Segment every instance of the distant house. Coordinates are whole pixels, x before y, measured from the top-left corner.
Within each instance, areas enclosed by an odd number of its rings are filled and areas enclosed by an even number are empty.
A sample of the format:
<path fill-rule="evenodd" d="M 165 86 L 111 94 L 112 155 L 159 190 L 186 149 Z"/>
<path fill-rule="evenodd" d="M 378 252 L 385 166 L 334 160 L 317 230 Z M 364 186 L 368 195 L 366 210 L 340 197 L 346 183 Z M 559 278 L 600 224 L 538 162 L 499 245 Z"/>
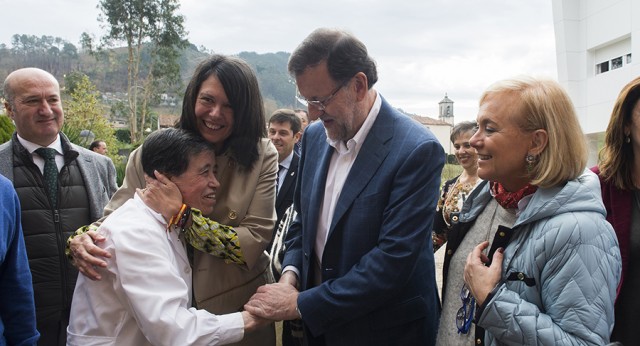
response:
<path fill-rule="evenodd" d="M 451 130 L 453 126 L 446 121 L 432 118 L 424 116 L 413 115 L 410 117 L 430 130 L 436 137 L 444 149 L 447 154 L 453 154 L 453 146 L 451 145 L 450 138 Z"/>
<path fill-rule="evenodd" d="M 453 145 L 451 144 L 450 137 L 451 131 L 454 125 L 454 110 L 453 106 L 454 102 L 445 94 L 443 100 L 439 102 L 439 114 L 438 119 L 417 115 L 411 115 L 412 118 L 430 130 L 436 137 L 444 149 L 445 153 L 449 154 L 453 154 Z"/>
<path fill-rule="evenodd" d="M 124 129 L 128 128 L 128 124 L 125 121 L 121 120 L 114 120 L 110 122 L 112 128 L 115 129 Z"/>
<path fill-rule="evenodd" d="M 178 121 L 180 117 L 181 116 L 169 114 L 158 115 L 158 128 L 167 128 L 174 127 L 174 126 Z"/>

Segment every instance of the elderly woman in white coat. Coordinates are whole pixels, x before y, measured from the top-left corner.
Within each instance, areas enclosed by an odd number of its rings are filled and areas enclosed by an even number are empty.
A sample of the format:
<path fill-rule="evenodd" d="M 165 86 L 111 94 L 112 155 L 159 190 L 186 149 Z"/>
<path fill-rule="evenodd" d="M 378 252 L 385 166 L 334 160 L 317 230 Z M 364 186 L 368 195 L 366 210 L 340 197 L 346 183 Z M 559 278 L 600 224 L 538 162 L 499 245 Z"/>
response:
<path fill-rule="evenodd" d="M 144 189 L 108 216 L 98 229 L 107 239 L 98 245 L 110 253 L 106 268 L 97 268 L 103 278 L 99 281 L 93 281 L 84 276 L 79 276 L 74 294 L 68 331 L 67 345 L 221 345 L 239 341 L 243 338 L 244 332 L 256 329 L 262 322 L 245 311 L 222 315 L 217 315 L 191 307 L 192 287 L 191 269 L 185 249 L 183 233 L 187 217 L 169 220 L 150 208 L 144 198 Z M 151 134 L 143 144 L 142 165 L 146 175 L 153 177 L 158 171 L 176 184 L 185 202 L 205 215 L 211 212 L 219 184 L 214 174 L 215 158 L 212 145 L 199 136 L 181 129 L 166 129 Z M 222 253 L 226 247 L 238 247 L 238 237 L 233 228 L 211 223 L 223 241 L 218 244 Z"/>

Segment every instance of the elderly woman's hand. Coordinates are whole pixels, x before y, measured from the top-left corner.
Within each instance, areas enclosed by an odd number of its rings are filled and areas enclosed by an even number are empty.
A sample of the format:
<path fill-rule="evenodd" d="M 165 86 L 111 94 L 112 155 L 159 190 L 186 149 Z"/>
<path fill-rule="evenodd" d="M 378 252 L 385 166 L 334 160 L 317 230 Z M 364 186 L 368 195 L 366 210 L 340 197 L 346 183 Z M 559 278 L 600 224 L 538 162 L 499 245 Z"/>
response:
<path fill-rule="evenodd" d="M 482 251 L 489 247 L 489 242 L 485 241 L 476 246 L 472 252 L 468 255 L 464 270 L 464 280 L 471 293 L 474 297 L 478 305 L 482 305 L 489 294 L 498 283 L 501 277 L 503 254 L 503 249 L 499 248 L 494 254 L 490 266 L 486 266 L 489 262 L 489 258 Z"/>
<path fill-rule="evenodd" d="M 145 190 L 137 189 L 137 193 L 148 206 L 155 211 L 163 215 L 163 216 L 167 222 L 176 214 L 179 212 L 182 205 L 182 196 L 180 191 L 176 185 L 164 175 L 156 171 L 154 172 L 156 179 L 153 179 L 145 175 L 146 186 Z"/>

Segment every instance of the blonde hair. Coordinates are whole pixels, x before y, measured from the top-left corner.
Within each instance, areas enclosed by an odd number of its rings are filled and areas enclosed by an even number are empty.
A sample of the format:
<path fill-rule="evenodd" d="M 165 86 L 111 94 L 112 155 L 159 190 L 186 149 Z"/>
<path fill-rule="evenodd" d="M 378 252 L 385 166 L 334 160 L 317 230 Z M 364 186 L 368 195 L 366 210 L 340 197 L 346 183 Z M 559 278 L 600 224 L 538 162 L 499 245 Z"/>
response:
<path fill-rule="evenodd" d="M 632 190 L 636 188 L 633 182 L 633 171 L 634 155 L 632 143 L 625 143 L 626 136 L 624 132 L 624 127 L 632 125 L 632 116 L 633 110 L 640 97 L 640 76 L 629 82 L 621 91 L 616 100 L 612 111 L 610 120 L 606 130 L 605 136 L 604 145 L 599 154 L 599 167 L 601 177 L 606 181 L 610 181 L 618 188 L 624 190 Z"/>
<path fill-rule="evenodd" d="M 546 146 L 539 155 L 537 161 L 528 172 L 531 184 L 545 188 L 554 186 L 576 178 L 583 172 L 586 167 L 588 153 L 586 141 L 570 98 L 561 86 L 555 81 L 547 79 L 538 79 L 526 76 L 522 76 L 500 81 L 488 87 L 482 95 L 480 101 L 480 105 L 484 102 L 488 95 L 498 93 L 511 93 L 518 96 L 521 102 L 519 114 L 526 115 L 517 120 L 522 131 L 531 132 L 540 129 L 546 130 L 548 137 L 548 141 Z"/>

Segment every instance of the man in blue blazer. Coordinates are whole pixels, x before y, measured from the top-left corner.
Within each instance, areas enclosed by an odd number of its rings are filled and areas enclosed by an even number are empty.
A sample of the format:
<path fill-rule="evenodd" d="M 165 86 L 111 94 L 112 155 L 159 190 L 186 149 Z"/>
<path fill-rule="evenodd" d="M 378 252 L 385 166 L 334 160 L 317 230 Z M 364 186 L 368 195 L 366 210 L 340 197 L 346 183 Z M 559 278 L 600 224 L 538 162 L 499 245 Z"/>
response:
<path fill-rule="evenodd" d="M 331 29 L 317 29 L 291 54 L 288 69 L 295 78 L 301 95 L 307 102 L 311 119 L 321 119 L 307 127 L 303 140 L 298 179 L 294 202 L 298 215 L 290 230 L 283 265 L 283 276 L 278 283 L 260 287 L 246 307 L 250 312 L 274 319 L 302 318 L 305 328 L 305 342 L 310 345 L 434 345 L 440 310 L 434 271 L 434 260 L 430 236 L 444 156 L 442 147 L 431 133 L 415 121 L 393 109 L 372 87 L 377 80 L 376 66 L 363 43 L 349 33 Z"/>

